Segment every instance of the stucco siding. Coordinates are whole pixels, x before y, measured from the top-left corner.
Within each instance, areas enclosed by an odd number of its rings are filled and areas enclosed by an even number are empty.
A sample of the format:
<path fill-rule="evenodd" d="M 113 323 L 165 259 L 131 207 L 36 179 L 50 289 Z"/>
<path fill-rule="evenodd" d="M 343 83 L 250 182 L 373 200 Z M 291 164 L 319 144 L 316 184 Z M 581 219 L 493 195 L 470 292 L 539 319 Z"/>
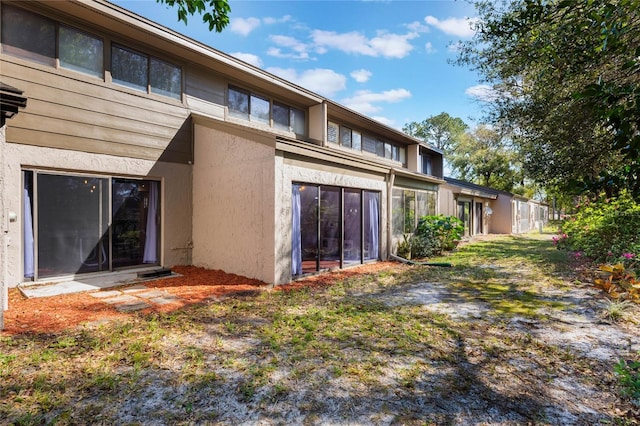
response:
<path fill-rule="evenodd" d="M 232 128 L 222 129 L 195 124 L 195 159 L 193 173 L 193 198 L 194 202 L 193 217 L 193 265 L 222 270 L 273 283 L 275 262 L 274 241 L 275 210 L 274 206 L 275 140 L 270 141 L 268 137 Z"/>

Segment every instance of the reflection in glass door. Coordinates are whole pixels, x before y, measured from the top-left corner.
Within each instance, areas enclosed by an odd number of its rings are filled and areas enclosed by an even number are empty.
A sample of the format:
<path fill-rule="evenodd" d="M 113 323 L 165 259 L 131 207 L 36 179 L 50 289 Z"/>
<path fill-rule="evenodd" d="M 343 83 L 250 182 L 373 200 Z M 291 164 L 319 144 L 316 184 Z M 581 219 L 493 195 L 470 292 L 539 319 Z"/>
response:
<path fill-rule="evenodd" d="M 457 205 L 458 209 L 458 218 L 463 222 L 464 226 L 464 236 L 467 237 L 470 235 L 471 227 L 471 201 L 458 201 Z"/>
<path fill-rule="evenodd" d="M 344 219 L 343 223 L 344 235 L 343 249 L 344 255 L 344 265 L 361 263 L 362 229 L 362 204 L 361 191 L 357 189 L 344 189 Z"/>
<path fill-rule="evenodd" d="M 319 216 L 320 228 L 320 268 L 323 269 L 340 267 L 341 237 L 340 202 L 340 188 L 334 187 L 320 186 L 320 212 Z"/>

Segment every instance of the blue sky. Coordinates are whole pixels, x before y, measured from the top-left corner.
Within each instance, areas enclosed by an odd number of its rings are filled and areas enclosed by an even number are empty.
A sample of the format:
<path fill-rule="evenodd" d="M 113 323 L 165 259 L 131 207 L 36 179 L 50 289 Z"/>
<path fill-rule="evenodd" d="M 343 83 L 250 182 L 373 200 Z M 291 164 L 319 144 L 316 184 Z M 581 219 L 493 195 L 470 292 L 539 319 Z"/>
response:
<path fill-rule="evenodd" d="M 481 105 L 478 101 L 484 91 L 477 75 L 468 69 L 449 64 L 448 60 L 456 58 L 455 47 L 460 40 L 469 40 L 473 34 L 468 23 L 476 16 L 473 7 L 464 1 L 440 1 L 418 0 L 411 1 L 269 0 L 231 0 L 231 24 L 221 33 L 210 32 L 199 16 L 189 17 L 188 25 L 177 21 L 177 11 L 151 0 L 114 0 L 114 3 L 228 54 L 232 55 L 397 129 L 409 122 L 419 121 L 442 112 L 461 118 L 471 125 L 481 119 Z"/>

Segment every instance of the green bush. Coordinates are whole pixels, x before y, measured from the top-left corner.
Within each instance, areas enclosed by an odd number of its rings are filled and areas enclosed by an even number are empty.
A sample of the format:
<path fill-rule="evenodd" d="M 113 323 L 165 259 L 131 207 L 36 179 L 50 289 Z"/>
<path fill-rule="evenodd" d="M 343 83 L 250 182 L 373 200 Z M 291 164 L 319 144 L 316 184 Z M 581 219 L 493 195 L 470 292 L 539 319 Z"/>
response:
<path fill-rule="evenodd" d="M 414 239 L 412 246 L 412 254 L 415 257 L 428 257 L 442 253 L 442 251 L 446 251 L 454 249 L 464 233 L 464 225 L 462 221 L 456 217 L 440 215 L 431 215 L 429 216 L 423 216 L 419 219 L 417 228 L 414 233 Z"/>
<path fill-rule="evenodd" d="M 560 232 L 561 236 L 553 240 L 558 247 L 580 252 L 596 261 L 611 262 L 621 261 L 628 263 L 640 255 L 640 204 L 636 203 L 626 192 L 614 199 L 601 198 L 593 202 L 588 202 L 578 207 L 576 214 L 563 222 Z"/>

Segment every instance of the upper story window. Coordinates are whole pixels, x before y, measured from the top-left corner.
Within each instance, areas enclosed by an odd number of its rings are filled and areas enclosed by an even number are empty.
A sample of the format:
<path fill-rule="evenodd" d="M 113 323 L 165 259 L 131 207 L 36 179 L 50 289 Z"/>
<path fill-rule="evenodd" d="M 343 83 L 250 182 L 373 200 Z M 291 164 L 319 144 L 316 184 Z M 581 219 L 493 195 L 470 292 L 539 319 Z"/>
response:
<path fill-rule="evenodd" d="M 56 42 L 56 23 L 48 19 L 34 13 L 18 8 L 2 4 L 2 11 L 1 34 L 3 52 L 45 64 L 55 66 Z"/>
<path fill-rule="evenodd" d="M 99 78 L 103 78 L 103 61 L 104 51 L 102 39 L 96 37 L 67 26 L 59 25 L 59 52 L 60 66 L 66 68 L 91 75 Z"/>
<path fill-rule="evenodd" d="M 400 162 L 404 165 L 406 164 L 406 147 L 387 142 L 366 134 L 363 136 L 361 132 L 352 129 L 346 126 L 329 121 L 327 127 L 327 138 L 328 142 L 341 145 L 341 146 L 350 148 L 357 151 L 365 151 L 376 155 L 380 157 Z"/>
<path fill-rule="evenodd" d="M 236 87 L 229 86 L 228 91 L 228 107 L 230 116 L 270 126 L 276 129 L 295 133 L 301 135 L 306 134 L 306 120 L 304 111 L 289 106 L 266 98 Z"/>
<path fill-rule="evenodd" d="M 119 84 L 138 90 L 146 92 L 148 91 L 177 99 L 180 99 L 181 93 L 181 71 L 179 67 L 130 49 L 114 44 L 113 43 L 111 51 L 111 72 L 113 82 Z"/>
<path fill-rule="evenodd" d="M 72 27 L 65 25 L 24 9 L 2 4 L 1 33 L 2 52 L 55 67 L 57 62 L 59 67 L 69 69 L 99 78 L 104 78 L 104 63 L 105 51 L 103 39 Z M 111 50 L 112 82 L 142 91 L 180 99 L 181 95 L 182 74 L 180 67 L 123 46 L 113 44 Z"/>

